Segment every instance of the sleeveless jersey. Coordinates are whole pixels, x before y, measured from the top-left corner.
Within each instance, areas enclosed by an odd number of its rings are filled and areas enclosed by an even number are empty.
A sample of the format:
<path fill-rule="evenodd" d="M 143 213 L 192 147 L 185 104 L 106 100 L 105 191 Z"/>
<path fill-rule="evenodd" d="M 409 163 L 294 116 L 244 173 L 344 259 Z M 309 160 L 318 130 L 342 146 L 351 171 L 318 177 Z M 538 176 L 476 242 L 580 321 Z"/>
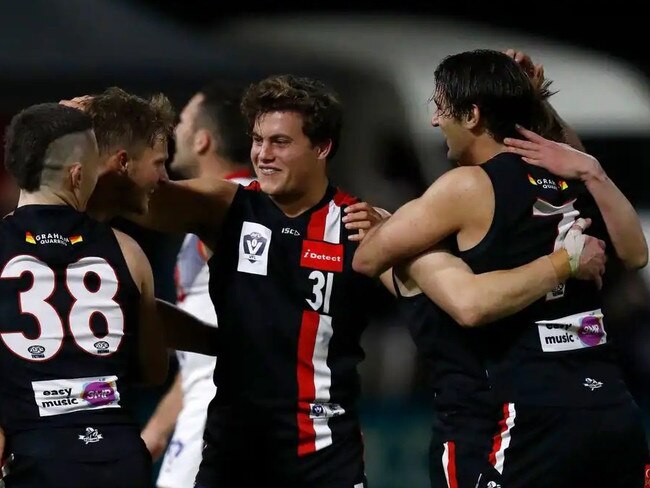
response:
<path fill-rule="evenodd" d="M 137 324 L 140 293 L 130 274 L 124 257 L 112 229 L 67 206 L 59 205 L 31 205 L 17 208 L 13 215 L 6 217 L 0 224 L 0 408 L 3 428 L 10 435 L 31 429 L 55 427 L 82 427 L 106 424 L 133 424 L 124 408 L 137 347 Z"/>
<path fill-rule="evenodd" d="M 464 421 L 467 416 L 483 416 L 492 418 L 495 402 L 492 396 L 486 370 L 480 355 L 480 337 L 474 329 L 463 328 L 423 293 L 418 290 L 415 293 L 409 282 L 404 283 L 394 274 L 393 279 L 398 299 L 398 307 L 403 320 L 407 326 L 426 369 L 427 378 L 434 397 L 434 404 L 443 428 L 463 427 L 455 423 L 455 418 Z M 443 425 L 450 422 L 454 425 Z"/>
<path fill-rule="evenodd" d="M 591 406 L 617 403 L 628 399 L 629 395 L 606 331 L 606 319 L 602 314 L 600 293 L 594 283 L 571 279 L 519 313 L 482 328 L 485 358 L 492 385 L 500 401 L 543 406 Z M 477 273 L 512 268 L 525 264 L 560 247 L 567 232 L 578 216 L 592 218 L 594 223 L 588 232 L 605 240 L 603 221 L 591 197 L 580 182 L 562 180 L 543 169 L 525 163 L 516 155 L 503 152 L 481 166 L 492 182 L 495 199 L 495 211 L 490 229 L 482 241 L 473 248 L 458 254 Z"/>
<path fill-rule="evenodd" d="M 274 445 L 274 455 L 304 455 L 337 443 L 337 439 L 349 438 L 360 431 L 355 406 L 359 391 L 357 365 L 364 358 L 359 339 L 367 323 L 365 296 L 373 281 L 353 271 L 351 265 L 356 243 L 349 240 L 342 220 L 344 208 L 357 200 L 330 186 L 318 205 L 296 217 L 287 217 L 260 188 L 257 181 L 245 188 L 239 187 L 223 227 L 221 237 L 210 263 L 210 292 L 216 308 L 222 340 L 218 348 L 215 381 L 217 392 L 210 408 L 231 407 L 237 424 L 245 426 L 251 443 Z M 212 430 L 213 416 L 209 414 L 207 430 Z"/>

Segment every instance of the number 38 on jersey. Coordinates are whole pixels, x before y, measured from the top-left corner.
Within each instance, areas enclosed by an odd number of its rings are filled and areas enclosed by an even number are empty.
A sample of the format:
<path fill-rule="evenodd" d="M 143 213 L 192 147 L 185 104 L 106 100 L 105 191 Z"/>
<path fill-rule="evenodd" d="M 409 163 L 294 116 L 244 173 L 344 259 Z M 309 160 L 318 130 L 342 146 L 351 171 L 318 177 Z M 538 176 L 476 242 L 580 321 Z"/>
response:
<path fill-rule="evenodd" d="M 37 337 L 28 337 L 23 330 L 5 331 L 11 330 L 12 324 L 3 324 L 0 337 L 10 351 L 22 358 L 32 361 L 46 361 L 55 357 L 61 348 L 67 331 L 78 347 L 89 354 L 97 356 L 107 356 L 117 351 L 124 335 L 124 313 L 115 299 L 119 286 L 117 276 L 113 268 L 104 259 L 97 257 L 85 257 L 67 266 L 63 280 L 57 280 L 55 273 L 48 265 L 33 256 L 20 255 L 11 259 L 0 272 L 0 279 L 17 279 L 26 274 L 31 275 L 32 282 L 31 287 L 19 293 L 17 297 L 19 314 L 30 317 L 36 324 Z M 73 300 L 68 317 L 62 318 L 50 301 L 61 285 L 68 289 L 64 291 Z M 108 334 L 98 337 L 91 328 L 91 320 L 96 313 L 104 317 Z M 87 278 L 94 274 L 97 279 L 93 287 L 88 287 Z M 7 320 L 4 316 L 0 320 Z"/>

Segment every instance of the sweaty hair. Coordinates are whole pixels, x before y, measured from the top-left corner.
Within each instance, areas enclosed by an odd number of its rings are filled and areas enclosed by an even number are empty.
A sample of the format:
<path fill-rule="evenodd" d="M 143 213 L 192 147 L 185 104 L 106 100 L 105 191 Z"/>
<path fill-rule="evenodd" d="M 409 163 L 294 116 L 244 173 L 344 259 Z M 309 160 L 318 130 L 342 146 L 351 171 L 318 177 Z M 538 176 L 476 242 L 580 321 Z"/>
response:
<path fill-rule="evenodd" d="M 117 87 L 112 87 L 99 94 L 93 96 L 86 107 L 87 113 L 91 116 L 100 152 L 105 153 L 122 148 L 138 153 L 146 147 L 152 147 L 159 141 L 166 142 L 172 134 L 175 115 L 172 105 L 168 98 L 162 94 L 158 94 L 146 99 L 131 94 Z"/>
<path fill-rule="evenodd" d="M 245 163 L 249 160 L 249 156 L 251 144 L 246 121 L 241 112 L 240 107 L 243 87 L 219 82 L 214 82 L 202 88 L 199 92 L 203 97 L 196 116 L 193 129 L 207 129 L 217 142 L 217 153 L 226 160 L 235 163 Z"/>
<path fill-rule="evenodd" d="M 55 103 L 45 103 L 28 107 L 14 116 L 6 131 L 4 151 L 5 167 L 14 178 L 20 189 L 30 192 L 37 191 L 41 186 L 44 170 L 55 172 L 61 169 L 71 162 L 82 160 L 88 150 L 94 149 L 94 143 L 88 132 L 92 130 L 92 121 L 88 114 L 76 109 Z"/>
<path fill-rule="evenodd" d="M 512 58 L 501 52 L 492 50 L 475 50 L 448 56 L 439 64 L 434 73 L 435 83 L 435 91 L 432 99 L 445 116 L 461 119 L 471 113 L 474 104 L 479 108 L 482 120 L 487 130 L 497 142 L 502 142 L 505 137 L 519 137 L 515 124 L 523 126 L 543 135 L 551 135 L 553 130 L 552 119 L 544 103 L 552 94 L 549 90 L 550 81 L 545 82 L 541 87 L 535 87 L 528 75 Z"/>
<path fill-rule="evenodd" d="M 310 140 L 313 145 L 326 142 L 331 139 L 332 147 L 328 158 L 334 157 L 339 146 L 342 123 L 342 105 L 336 92 L 319 80 L 288 75 L 275 75 L 267 78 L 250 86 L 244 94 L 241 106 L 243 112 L 248 122 L 249 129 L 252 129 L 258 116 L 275 111 L 292 111 L 301 114 L 303 118 L 303 132 Z"/>

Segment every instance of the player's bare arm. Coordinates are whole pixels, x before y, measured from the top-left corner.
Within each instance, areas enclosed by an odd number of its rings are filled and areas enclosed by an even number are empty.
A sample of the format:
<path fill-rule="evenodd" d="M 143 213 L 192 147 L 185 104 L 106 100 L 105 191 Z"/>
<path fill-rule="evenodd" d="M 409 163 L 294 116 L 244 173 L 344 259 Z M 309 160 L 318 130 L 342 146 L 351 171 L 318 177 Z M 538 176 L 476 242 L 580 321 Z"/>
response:
<path fill-rule="evenodd" d="M 348 239 L 354 241 L 360 241 L 364 238 L 367 231 L 381 221 L 390 217 L 391 213 L 384 209 L 373 206 L 366 202 L 358 202 L 345 208 L 345 215 L 342 219 L 347 230 L 353 232 L 358 231 L 348 236 Z M 392 273 L 392 268 L 382 273 L 378 278 L 383 285 L 392 295 L 396 296 Z"/>
<path fill-rule="evenodd" d="M 148 259 L 138 244 L 129 236 L 119 231 L 114 231 L 132 277 L 141 294 L 140 301 L 139 326 L 139 353 L 140 375 L 142 382 L 149 384 L 160 384 L 164 382 L 167 376 L 168 366 L 168 354 L 165 343 L 164 331 L 160 327 L 155 304 L 153 275 Z"/>
<path fill-rule="evenodd" d="M 476 234 L 476 242 L 488 231 L 487 226 L 494 209 L 492 185 L 484 171 L 476 167 L 460 167 L 449 171 L 436 180 L 422 196 L 405 204 L 391 216 L 369 230 L 360 244 L 353 259 L 353 268 L 358 272 L 371 276 L 378 276 L 391 267 L 427 250 L 448 236 L 454 234 L 470 239 Z"/>
<path fill-rule="evenodd" d="M 203 177 L 194 179 L 179 181 L 167 181 L 160 184 L 151 197 L 148 212 L 144 215 L 129 215 L 128 218 L 144 227 L 162 232 L 189 233 L 196 234 L 208 248 L 212 249 L 218 234 L 218 230 L 225 217 L 237 191 L 238 185 L 232 182 L 216 178 Z"/>
<path fill-rule="evenodd" d="M 173 432 L 179 414 L 183 405 L 183 396 L 181 378 L 181 374 L 177 373 L 175 380 L 173 384 L 158 405 L 156 409 L 141 432 L 141 436 L 151 455 L 153 462 L 156 462 L 164 452 L 167 446 L 169 439 Z"/>
<path fill-rule="evenodd" d="M 522 128 L 517 129 L 525 139 L 506 138 L 504 141 L 509 151 L 519 155 L 528 163 L 540 166 L 557 175 L 569 179 L 581 179 L 593 197 L 603 217 L 616 254 L 628 269 L 636 269 L 644 267 L 648 261 L 648 249 L 639 218 L 634 207 L 608 176 L 597 159 L 590 155 L 572 148 L 567 145 L 548 140 L 529 130 Z"/>
<path fill-rule="evenodd" d="M 581 229 L 576 226 L 567 237 L 567 249 L 563 248 L 514 269 L 475 274 L 464 261 L 441 248 L 431 250 L 404 265 L 404 273 L 413 280 L 426 295 L 446 312 L 461 326 L 470 327 L 485 325 L 518 312 L 544 296 L 569 278 L 575 278 L 594 281 L 600 286 L 605 267 L 605 243 L 589 235 L 582 235 Z"/>
<path fill-rule="evenodd" d="M 170 303 L 160 299 L 156 299 L 156 305 L 160 322 L 165 332 L 166 342 L 168 347 L 176 350 L 193 352 L 206 355 L 216 355 L 215 346 L 218 340 L 219 334 L 218 329 L 213 326 L 202 321 L 190 314 Z"/>

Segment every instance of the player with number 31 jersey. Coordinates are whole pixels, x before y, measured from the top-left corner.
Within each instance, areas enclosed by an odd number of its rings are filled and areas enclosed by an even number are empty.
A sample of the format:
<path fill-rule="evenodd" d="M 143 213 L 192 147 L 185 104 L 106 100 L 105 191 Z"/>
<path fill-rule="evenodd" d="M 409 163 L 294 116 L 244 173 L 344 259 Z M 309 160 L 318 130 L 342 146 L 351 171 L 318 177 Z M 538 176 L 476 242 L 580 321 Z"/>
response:
<path fill-rule="evenodd" d="M 326 456 L 361 456 L 360 432 L 355 404 L 359 388 L 355 368 L 364 356 L 358 341 L 367 323 L 363 295 L 370 281 L 364 276 L 351 272 L 351 261 L 357 243 L 348 240 L 346 230 L 341 221 L 345 207 L 357 200 L 331 187 L 313 209 L 293 218 L 283 214 L 260 188 L 259 183 L 253 182 L 248 187 L 239 189 L 234 199 L 215 253 L 220 258 L 210 261 L 211 294 L 220 322 L 223 344 L 230 344 L 217 353 L 221 367 L 215 368 L 215 382 L 219 387 L 210 408 L 222 414 L 209 417 L 206 435 L 209 443 L 212 436 L 222 436 L 231 431 L 240 433 L 231 438 L 276 448 L 285 462 L 268 468 L 282 472 L 289 480 L 300 471 L 301 459 Z M 226 415 L 232 404 L 245 406 L 238 415 Z M 346 474 L 361 481 L 364 472 Z M 237 354 L 231 354 L 233 344 L 237 344 Z M 338 445 L 336 452 L 324 448 Z"/>

